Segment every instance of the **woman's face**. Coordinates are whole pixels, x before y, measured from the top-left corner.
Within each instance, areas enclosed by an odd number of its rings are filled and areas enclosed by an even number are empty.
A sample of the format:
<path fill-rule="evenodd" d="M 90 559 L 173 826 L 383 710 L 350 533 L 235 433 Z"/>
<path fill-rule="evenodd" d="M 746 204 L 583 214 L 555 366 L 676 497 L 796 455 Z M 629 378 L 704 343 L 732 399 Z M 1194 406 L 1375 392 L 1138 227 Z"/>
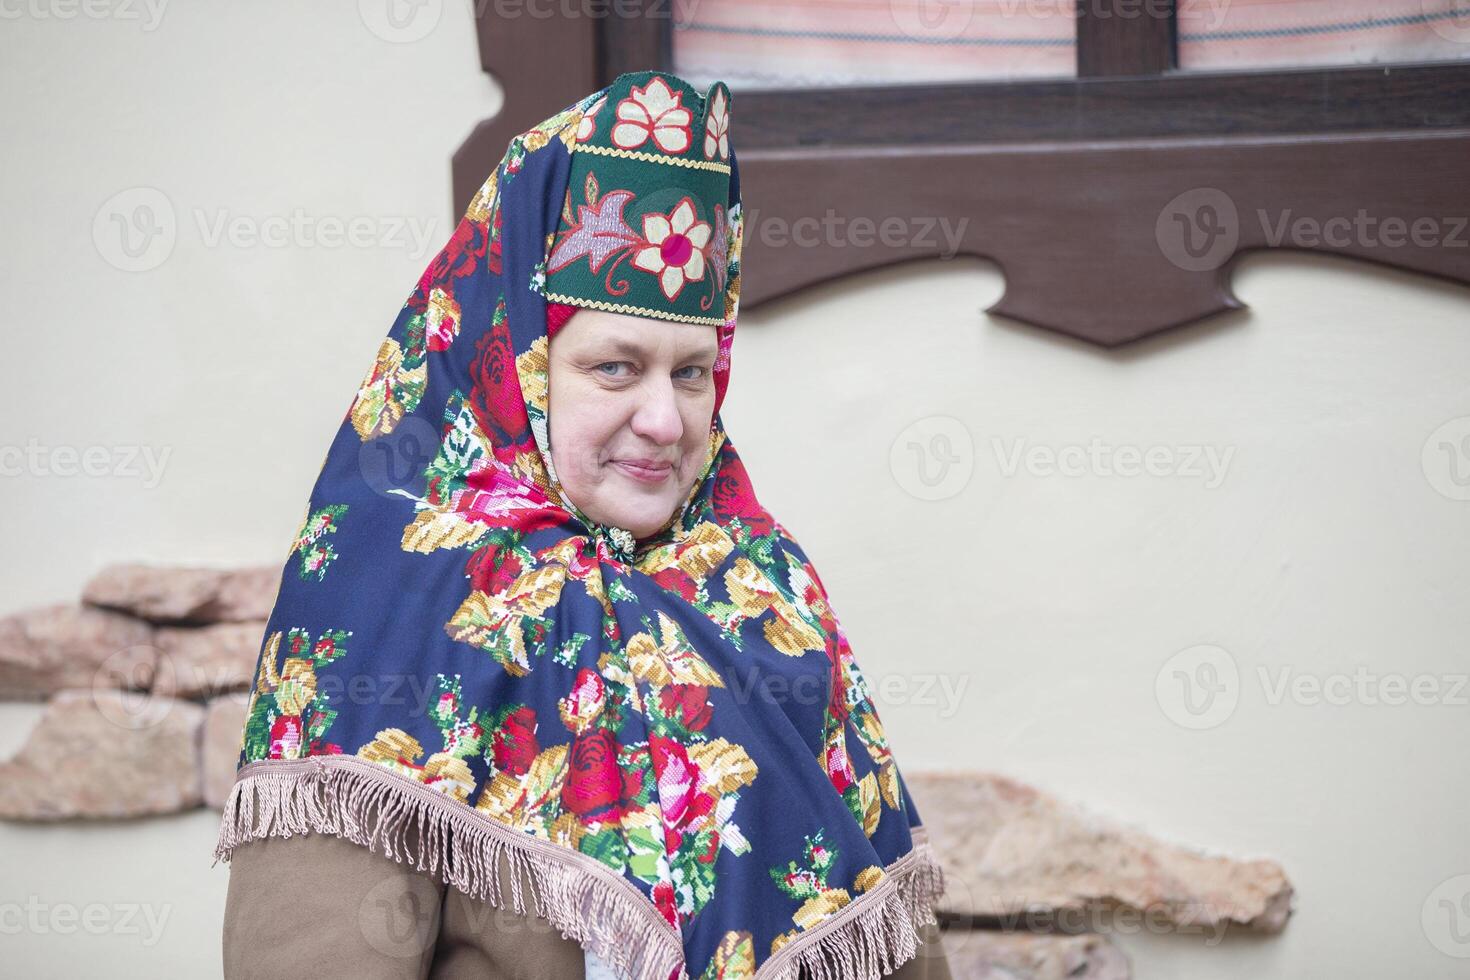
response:
<path fill-rule="evenodd" d="M 671 517 L 703 469 L 716 393 L 712 375 L 719 344 L 715 327 L 580 308 L 551 339 L 549 350 L 549 429 L 553 462 L 566 495 L 592 520 L 626 529 L 639 539 L 653 534 Z"/>

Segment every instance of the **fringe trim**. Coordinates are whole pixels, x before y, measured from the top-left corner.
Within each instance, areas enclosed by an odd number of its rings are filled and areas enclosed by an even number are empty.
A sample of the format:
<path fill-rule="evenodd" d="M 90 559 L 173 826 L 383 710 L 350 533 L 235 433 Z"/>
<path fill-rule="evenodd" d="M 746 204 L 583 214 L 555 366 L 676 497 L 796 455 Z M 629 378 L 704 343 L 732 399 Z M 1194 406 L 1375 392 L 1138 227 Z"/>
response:
<path fill-rule="evenodd" d="M 918 931 L 922 926 L 938 924 L 933 907 L 945 890 L 944 874 L 922 825 L 912 828 L 914 848 L 887 868 L 883 882 L 848 905 L 842 912 L 784 944 L 756 973 L 764 980 L 874 980 L 892 973 L 918 953 Z"/>
<path fill-rule="evenodd" d="M 630 980 L 687 980 L 681 936 L 630 881 L 590 857 L 509 828 L 401 774 L 352 756 L 329 756 L 298 760 L 260 760 L 243 766 L 225 804 L 212 867 L 231 857 L 236 846 L 251 840 L 317 832 L 338 836 L 431 874 L 465 894 L 523 915 L 527 909 L 521 875 L 527 872 L 534 884 L 535 913 Z M 514 873 L 507 895 L 500 886 L 500 860 L 506 857 Z M 408 850 L 407 830 L 414 829 L 422 846 L 416 855 Z"/>
<path fill-rule="evenodd" d="M 353 756 L 325 756 L 306 759 L 256 761 L 242 767 L 225 804 L 212 866 L 230 859 L 236 846 L 252 840 L 316 832 L 334 835 L 411 866 L 497 908 L 524 914 L 528 911 L 520 876 L 527 873 L 534 884 L 534 912 L 629 980 L 689 980 L 681 936 L 633 884 L 593 858 L 505 826 L 400 773 Z M 831 918 L 786 943 L 755 972 L 761 980 L 872 980 L 891 973 L 918 953 L 918 928 L 938 923 L 933 907 L 945 890 L 944 874 L 922 826 L 912 828 L 913 849 L 886 868 L 883 880 Z M 515 873 L 506 894 L 499 875 L 503 857 Z M 414 829 L 422 846 L 417 854 L 409 852 L 408 830 Z"/>

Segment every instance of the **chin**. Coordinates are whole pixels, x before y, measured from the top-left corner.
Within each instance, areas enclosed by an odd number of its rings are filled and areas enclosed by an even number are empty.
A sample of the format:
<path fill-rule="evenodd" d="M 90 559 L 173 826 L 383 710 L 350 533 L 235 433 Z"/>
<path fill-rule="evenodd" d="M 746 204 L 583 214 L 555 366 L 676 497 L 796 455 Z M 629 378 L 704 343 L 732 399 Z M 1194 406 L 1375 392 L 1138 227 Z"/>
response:
<path fill-rule="evenodd" d="M 670 505 L 654 515 L 647 510 L 639 510 L 635 512 L 616 514 L 608 523 L 625 528 L 639 538 L 645 537 L 660 529 L 673 513 L 673 507 Z"/>

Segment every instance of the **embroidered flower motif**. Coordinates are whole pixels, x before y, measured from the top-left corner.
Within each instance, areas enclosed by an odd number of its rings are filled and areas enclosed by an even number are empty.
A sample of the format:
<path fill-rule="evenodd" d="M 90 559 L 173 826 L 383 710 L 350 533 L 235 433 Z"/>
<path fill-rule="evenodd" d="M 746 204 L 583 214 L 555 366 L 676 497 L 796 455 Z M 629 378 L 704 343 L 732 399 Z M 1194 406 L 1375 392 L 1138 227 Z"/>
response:
<path fill-rule="evenodd" d="M 621 815 L 632 788 L 632 778 L 624 774 L 617 761 L 620 747 L 616 734 L 605 727 L 578 734 L 571 744 L 569 767 L 561 793 L 561 803 L 565 809 L 591 820 L 614 820 Z"/>
<path fill-rule="evenodd" d="M 659 276 L 661 290 L 670 301 L 676 299 L 686 282 L 703 279 L 705 271 L 705 250 L 711 238 L 711 224 L 697 220 L 691 198 L 685 196 L 667 217 L 660 213 L 644 214 L 643 219 L 643 235 L 647 244 L 636 251 L 633 260 L 635 267 Z"/>
<path fill-rule="evenodd" d="M 337 530 L 337 519 L 343 516 L 348 509 L 348 504 L 332 504 L 311 512 L 303 522 L 293 542 L 290 554 L 300 556 L 299 574 L 303 580 L 309 580 L 314 573 L 318 582 L 324 580 L 327 569 L 338 554 L 329 541 L 323 540 L 324 536 Z"/>
<path fill-rule="evenodd" d="M 598 195 L 594 178 L 590 173 L 586 189 L 588 204 L 578 204 L 577 220 L 567 228 L 539 269 L 543 288 L 546 272 L 556 272 L 585 256 L 592 271 L 597 272 L 606 260 L 640 241 L 637 234 L 627 223 L 623 216 L 624 210 L 635 197 L 631 190 L 619 189 Z"/>
<path fill-rule="evenodd" d="M 711 101 L 705 127 L 704 156 L 708 159 L 716 158 L 723 160 L 728 159 L 729 154 L 727 133 L 728 129 L 728 105 L 723 88 L 717 91 L 715 96 Z"/>
<path fill-rule="evenodd" d="M 537 721 L 535 709 L 521 704 L 509 713 L 494 734 L 492 742 L 492 757 L 497 769 L 520 775 L 527 773 L 540 751 L 540 745 L 536 735 Z"/>
<path fill-rule="evenodd" d="M 562 722 L 575 734 L 580 734 L 588 729 L 601 714 L 606 702 L 606 684 L 596 672 L 584 667 L 578 672 L 572 691 L 559 701 L 559 712 Z"/>
<path fill-rule="evenodd" d="M 431 290 L 425 312 L 427 341 L 428 349 L 434 351 L 442 351 L 449 348 L 458 335 L 460 327 L 461 311 L 459 305 L 450 294 L 441 288 L 436 287 Z"/>
<path fill-rule="evenodd" d="M 284 715 L 277 717 L 271 728 L 270 738 L 269 759 L 295 759 L 301 756 L 302 728 L 301 719 L 294 715 Z"/>
<path fill-rule="evenodd" d="M 688 149 L 692 141 L 691 127 L 692 119 L 690 111 L 681 105 L 683 92 L 674 92 L 660 77 L 655 76 L 643 89 L 633 85 L 630 96 L 619 101 L 616 111 L 617 121 L 612 130 L 611 137 L 615 146 L 628 150 L 636 149 L 651 138 L 664 153 L 679 154 Z"/>
<path fill-rule="evenodd" d="M 584 142 L 591 138 L 596 128 L 596 113 L 605 105 L 606 99 L 604 95 L 582 115 L 577 129 L 576 142 Z"/>

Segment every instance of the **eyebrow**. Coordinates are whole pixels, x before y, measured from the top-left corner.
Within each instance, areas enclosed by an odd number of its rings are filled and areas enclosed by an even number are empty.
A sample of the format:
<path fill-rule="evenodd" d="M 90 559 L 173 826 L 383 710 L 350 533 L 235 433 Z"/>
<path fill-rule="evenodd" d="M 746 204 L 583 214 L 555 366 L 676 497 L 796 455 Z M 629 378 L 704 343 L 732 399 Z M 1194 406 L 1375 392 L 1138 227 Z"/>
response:
<path fill-rule="evenodd" d="M 645 352 L 642 346 L 632 341 L 622 338 L 601 338 L 591 348 L 592 353 L 597 356 L 603 356 L 609 354 L 615 354 L 624 356 L 643 357 Z M 718 355 L 718 343 L 713 344 L 703 344 L 693 351 L 690 356 L 701 357 L 714 357 Z"/>

